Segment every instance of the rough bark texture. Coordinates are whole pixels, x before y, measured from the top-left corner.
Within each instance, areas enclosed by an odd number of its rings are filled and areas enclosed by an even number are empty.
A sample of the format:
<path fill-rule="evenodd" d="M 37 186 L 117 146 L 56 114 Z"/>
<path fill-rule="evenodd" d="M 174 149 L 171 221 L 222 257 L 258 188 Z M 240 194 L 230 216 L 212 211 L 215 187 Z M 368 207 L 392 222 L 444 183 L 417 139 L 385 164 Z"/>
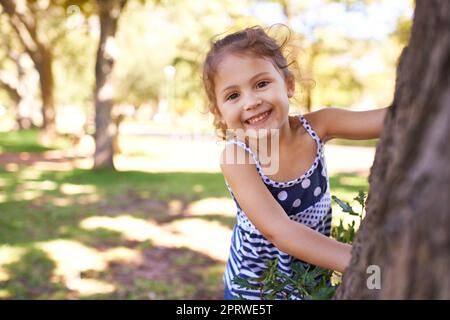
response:
<path fill-rule="evenodd" d="M 450 0 L 417 0 L 410 42 L 402 54 L 397 72 L 397 81 L 393 105 L 386 118 L 383 133 L 378 146 L 369 180 L 370 184 L 366 218 L 362 223 L 354 242 L 351 263 L 334 298 L 341 299 L 450 299 L 450 151 L 449 145 L 450 137 Z M 368 289 L 367 281 L 371 274 L 366 271 L 369 265 L 378 265 L 381 271 L 381 289 Z"/>
<path fill-rule="evenodd" d="M 96 147 L 94 157 L 94 169 L 107 168 L 114 168 L 113 159 L 114 152 L 113 149 L 113 138 L 117 129 L 112 120 L 111 113 L 113 105 L 112 78 L 112 74 L 114 62 L 114 40 L 120 15 L 126 3 L 126 0 L 97 0 L 100 22 L 100 38 L 95 67 L 96 80 L 95 95 L 95 111 L 96 109 L 95 123 L 96 127 L 95 138 Z"/>

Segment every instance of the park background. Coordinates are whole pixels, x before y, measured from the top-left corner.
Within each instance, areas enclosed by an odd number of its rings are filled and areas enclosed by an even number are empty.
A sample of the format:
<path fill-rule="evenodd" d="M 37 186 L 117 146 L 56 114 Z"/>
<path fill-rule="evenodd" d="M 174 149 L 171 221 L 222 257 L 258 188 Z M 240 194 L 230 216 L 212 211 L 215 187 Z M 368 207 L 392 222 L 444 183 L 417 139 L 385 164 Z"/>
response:
<path fill-rule="evenodd" d="M 0 0 L 0 299 L 221 299 L 223 289 L 222 280 L 235 214 L 234 206 L 220 173 L 218 156 L 223 146 L 214 132 L 211 116 L 206 111 L 206 100 L 201 81 L 201 64 L 212 36 L 258 24 L 266 27 L 280 22 L 291 28 L 291 58 L 297 61 L 298 88 L 291 110 L 294 115 L 330 106 L 358 110 L 386 107 L 392 102 L 397 58 L 408 39 L 413 7 L 412 1 L 363 0 L 331 1 L 231 1 L 201 0 L 179 1 L 146 1 L 128 0 L 122 10 L 117 11 L 117 31 L 107 42 L 108 56 L 114 64 L 103 92 L 112 102 L 109 121 L 114 129 L 111 136 L 113 167 L 95 166 L 96 143 L 94 135 L 99 122 L 95 116 L 98 105 L 95 70 L 101 25 L 99 14 L 103 1 L 12 1 Z M 325 148 L 332 194 L 352 203 L 359 190 L 368 191 L 367 180 L 377 141 L 331 141 Z M 42 85 L 45 74 L 39 66 L 46 65 L 33 48 L 42 45 L 50 58 L 52 78 Z M 334 204 L 333 226 L 342 219 L 349 224 L 353 219 Z M 271 31 L 282 37 L 287 34 L 284 27 L 276 26 Z M 34 32 L 20 32 L 20 19 L 24 27 L 35 26 Z M 10 3 L 16 3 L 16 17 L 7 13 Z M 48 81 L 52 84 L 49 104 Z M 43 112 L 50 107 L 54 114 Z"/>

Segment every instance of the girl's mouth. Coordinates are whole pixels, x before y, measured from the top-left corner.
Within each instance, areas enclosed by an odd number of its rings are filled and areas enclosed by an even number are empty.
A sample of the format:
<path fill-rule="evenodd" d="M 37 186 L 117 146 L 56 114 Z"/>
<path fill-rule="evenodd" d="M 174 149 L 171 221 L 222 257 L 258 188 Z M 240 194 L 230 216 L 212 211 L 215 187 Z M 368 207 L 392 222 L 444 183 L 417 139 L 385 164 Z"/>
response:
<path fill-rule="evenodd" d="M 272 112 L 272 110 L 268 110 L 268 111 L 261 113 L 250 118 L 245 121 L 246 124 L 255 125 L 259 125 L 263 123 L 268 119 Z"/>

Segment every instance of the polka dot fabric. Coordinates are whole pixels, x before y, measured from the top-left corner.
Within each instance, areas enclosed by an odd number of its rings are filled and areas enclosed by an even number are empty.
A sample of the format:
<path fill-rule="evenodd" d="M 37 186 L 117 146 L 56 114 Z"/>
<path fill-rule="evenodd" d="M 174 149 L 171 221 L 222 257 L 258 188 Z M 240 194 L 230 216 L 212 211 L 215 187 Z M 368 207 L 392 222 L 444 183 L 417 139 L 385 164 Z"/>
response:
<path fill-rule="evenodd" d="M 331 227 L 331 197 L 329 191 L 329 184 L 323 154 L 323 145 L 319 138 L 304 117 L 300 116 L 299 120 L 310 135 L 317 142 L 317 150 L 315 159 L 310 168 L 301 176 L 296 179 L 285 182 L 274 181 L 265 175 L 256 156 L 249 147 L 240 141 L 234 140 L 226 142 L 238 145 L 244 149 L 253 157 L 259 175 L 274 198 L 282 207 L 291 220 L 301 223 L 317 231 L 329 236 Z M 238 273 L 240 277 L 258 277 L 264 270 L 266 260 L 279 259 L 278 269 L 288 275 L 292 275 L 291 263 L 299 260 L 286 254 L 278 249 L 264 237 L 248 218 L 236 200 L 231 189 L 227 183 L 229 191 L 237 206 L 237 219 L 233 234 L 229 257 L 224 278 L 227 286 L 234 295 L 241 295 L 247 299 L 258 299 L 259 292 L 241 288 L 231 281 Z"/>

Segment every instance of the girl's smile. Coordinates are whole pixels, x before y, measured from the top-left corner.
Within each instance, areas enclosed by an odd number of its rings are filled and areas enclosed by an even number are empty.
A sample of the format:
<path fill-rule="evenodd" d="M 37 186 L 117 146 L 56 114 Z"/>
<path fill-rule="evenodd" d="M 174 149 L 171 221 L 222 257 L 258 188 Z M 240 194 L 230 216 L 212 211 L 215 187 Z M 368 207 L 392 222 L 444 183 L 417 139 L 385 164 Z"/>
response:
<path fill-rule="evenodd" d="M 218 65 L 216 74 L 214 78 L 216 99 L 221 118 L 229 129 L 279 129 L 283 131 L 289 127 L 288 115 L 289 103 L 289 98 L 292 94 L 294 89 L 294 82 L 285 79 L 281 71 L 268 59 L 242 54 L 238 55 L 230 53 L 225 55 Z"/>
<path fill-rule="evenodd" d="M 272 114 L 272 110 L 269 110 L 258 113 L 257 115 L 253 116 L 246 120 L 245 119 L 245 123 L 252 127 L 259 127 L 263 125 L 269 119 Z"/>

